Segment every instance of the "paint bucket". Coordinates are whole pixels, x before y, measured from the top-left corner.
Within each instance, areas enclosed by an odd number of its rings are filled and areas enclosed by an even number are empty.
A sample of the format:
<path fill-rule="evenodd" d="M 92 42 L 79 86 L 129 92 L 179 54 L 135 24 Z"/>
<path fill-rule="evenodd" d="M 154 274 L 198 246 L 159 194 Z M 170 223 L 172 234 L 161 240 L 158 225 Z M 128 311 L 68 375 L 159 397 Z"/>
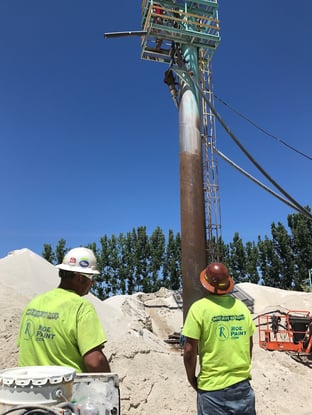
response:
<path fill-rule="evenodd" d="M 76 374 L 74 369 L 60 366 L 28 366 L 26 367 L 11 368 L 0 371 L 0 413 L 18 406 L 49 406 L 56 405 L 63 402 L 71 402 L 73 382 Z"/>

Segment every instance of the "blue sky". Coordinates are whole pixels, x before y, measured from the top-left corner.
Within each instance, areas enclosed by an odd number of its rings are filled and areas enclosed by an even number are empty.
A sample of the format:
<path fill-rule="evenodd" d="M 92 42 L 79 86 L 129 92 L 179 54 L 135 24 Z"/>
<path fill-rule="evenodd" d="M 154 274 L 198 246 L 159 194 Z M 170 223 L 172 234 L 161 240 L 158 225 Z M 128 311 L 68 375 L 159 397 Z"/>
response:
<path fill-rule="evenodd" d="M 178 114 L 163 79 L 167 65 L 140 60 L 140 38 L 103 39 L 103 32 L 140 30 L 141 2 L 133 0 L 108 1 L 56 0 L 52 2 L 40 0 L 0 0 L 0 134 L 2 153 L 0 168 L 2 195 L 0 222 L 0 257 L 6 256 L 9 251 L 26 247 L 41 255 L 43 243 L 51 243 L 54 248 L 59 239 L 65 238 L 68 248 L 99 241 L 101 236 L 128 232 L 139 226 L 146 226 L 149 234 L 159 225 L 167 235 L 168 229 L 180 230 Z M 311 1 L 265 0 L 260 2 L 221 0 L 219 6 L 222 41 L 213 58 L 214 93 L 254 122 L 307 155 L 312 156 L 311 133 L 312 58 L 311 53 L 312 27 L 311 23 L 312 5 Z M 286 225 L 286 218 L 293 210 L 263 190 L 219 158 L 222 237 L 228 243 L 237 231 L 245 241 L 256 241 L 258 236 L 270 235 L 270 223 L 280 221 Z M 259 132 L 216 101 L 216 108 L 236 136 L 265 170 L 301 204 L 311 206 L 311 161 Z M 267 184 L 218 123 L 217 128 L 217 147 L 240 166 Z"/>

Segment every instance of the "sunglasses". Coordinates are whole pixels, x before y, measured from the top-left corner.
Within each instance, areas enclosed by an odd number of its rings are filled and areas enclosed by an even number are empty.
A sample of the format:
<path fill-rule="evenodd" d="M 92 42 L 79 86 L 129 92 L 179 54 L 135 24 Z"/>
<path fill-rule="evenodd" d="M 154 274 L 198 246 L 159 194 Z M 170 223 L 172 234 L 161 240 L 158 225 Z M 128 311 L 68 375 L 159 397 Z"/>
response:
<path fill-rule="evenodd" d="M 93 274 L 89 274 L 79 273 L 79 275 L 87 278 L 92 281 L 93 279 Z"/>

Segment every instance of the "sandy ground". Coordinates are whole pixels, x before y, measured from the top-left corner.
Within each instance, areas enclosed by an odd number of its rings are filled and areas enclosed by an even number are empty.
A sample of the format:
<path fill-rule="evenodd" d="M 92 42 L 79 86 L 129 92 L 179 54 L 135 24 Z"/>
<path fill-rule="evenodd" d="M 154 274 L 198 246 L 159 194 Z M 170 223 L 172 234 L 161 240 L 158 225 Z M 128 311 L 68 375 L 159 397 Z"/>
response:
<path fill-rule="evenodd" d="M 171 334 L 179 331 L 182 325 L 182 312 L 170 291 L 162 289 L 154 294 L 137 294 L 130 296 L 116 296 L 102 302 L 93 296 L 87 296 L 97 309 L 108 337 L 108 341 L 105 352 L 110 361 L 112 371 L 118 374 L 120 385 L 122 415 L 142 414 L 173 415 L 196 415 L 196 395 L 186 380 L 181 351 L 177 345 L 171 345 L 165 342 Z M 21 312 L 29 300 L 35 295 L 57 286 L 58 278 L 56 269 L 40 257 L 27 249 L 15 251 L 0 261 L 0 370 L 16 366 L 17 358 L 16 340 Z M 294 360 L 285 352 L 270 352 L 259 348 L 256 333 L 253 358 L 252 384 L 256 394 L 257 415 L 312 415 L 312 369 Z M 272 310 L 309 310 L 312 314 L 312 294 L 286 291 L 244 283 L 237 285 L 254 298 L 254 316 Z"/>

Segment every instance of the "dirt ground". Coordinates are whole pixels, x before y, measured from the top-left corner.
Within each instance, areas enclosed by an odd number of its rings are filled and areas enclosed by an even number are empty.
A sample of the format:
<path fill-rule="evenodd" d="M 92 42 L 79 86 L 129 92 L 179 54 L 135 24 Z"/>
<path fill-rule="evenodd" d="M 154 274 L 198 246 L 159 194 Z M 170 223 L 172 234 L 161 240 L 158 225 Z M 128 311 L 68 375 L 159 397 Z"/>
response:
<path fill-rule="evenodd" d="M 183 311 L 177 305 L 173 293 L 162 288 L 159 292 L 152 294 L 137 294 L 130 296 L 116 296 L 102 302 L 93 296 L 87 296 L 96 308 L 108 338 L 105 352 L 110 362 L 112 371 L 118 375 L 121 400 L 121 415 L 144 415 L 148 414 L 167 415 L 196 415 L 196 394 L 187 382 L 183 362 L 183 358 L 177 345 L 170 345 L 165 341 L 172 333 L 181 331 Z M 17 352 L 16 341 L 21 313 L 28 301 L 36 294 L 54 288 L 58 283 L 57 273 L 53 266 L 29 250 L 23 250 L 8 258 L 0 259 L 0 369 L 15 367 L 17 363 Z M 311 415 L 312 401 L 312 369 L 295 361 L 285 352 L 269 352 L 259 347 L 256 332 L 254 342 L 252 384 L 256 394 L 257 415 Z M 312 294 L 287 291 L 245 283 L 237 284 L 254 299 L 254 315 L 280 308 L 287 310 L 301 309 L 312 311 Z"/>

